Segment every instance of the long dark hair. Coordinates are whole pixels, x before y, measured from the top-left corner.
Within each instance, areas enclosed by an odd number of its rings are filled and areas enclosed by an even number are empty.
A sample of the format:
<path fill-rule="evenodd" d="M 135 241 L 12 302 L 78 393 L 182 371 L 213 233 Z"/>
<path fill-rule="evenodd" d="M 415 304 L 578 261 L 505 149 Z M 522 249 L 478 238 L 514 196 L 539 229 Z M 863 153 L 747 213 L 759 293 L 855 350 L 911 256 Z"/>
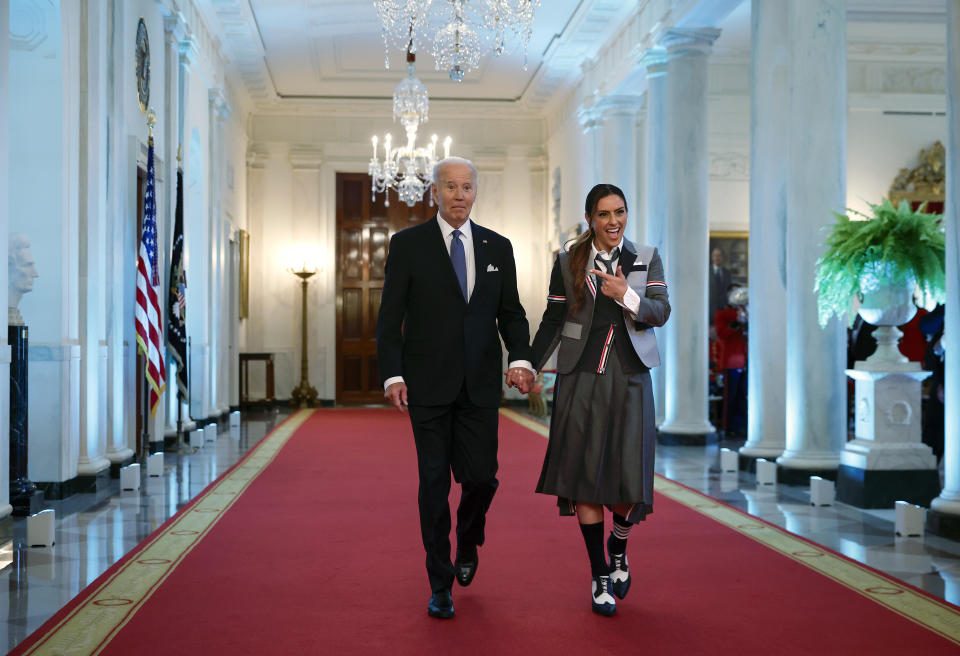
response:
<path fill-rule="evenodd" d="M 569 265 L 573 280 L 574 303 L 571 311 L 578 311 L 585 299 L 585 282 L 587 262 L 595 236 L 591 219 L 601 199 L 613 195 L 620 197 L 624 204 L 624 209 L 628 212 L 627 203 L 623 191 L 614 185 L 607 183 L 602 183 L 594 186 L 587 195 L 585 203 L 585 214 L 588 220 L 588 229 L 572 241 L 567 248 L 569 255 Z"/>

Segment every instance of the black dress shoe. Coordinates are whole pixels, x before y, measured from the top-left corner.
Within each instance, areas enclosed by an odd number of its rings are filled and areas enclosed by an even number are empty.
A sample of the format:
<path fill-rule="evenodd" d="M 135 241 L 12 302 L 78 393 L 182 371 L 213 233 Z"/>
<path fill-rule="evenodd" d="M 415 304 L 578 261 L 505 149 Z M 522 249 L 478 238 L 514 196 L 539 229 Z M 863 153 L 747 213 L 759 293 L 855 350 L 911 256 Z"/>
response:
<path fill-rule="evenodd" d="M 428 608 L 428 614 L 432 617 L 443 619 L 451 619 L 454 615 L 454 607 L 450 590 L 441 590 L 433 593 L 429 599 Z"/>
<path fill-rule="evenodd" d="M 471 583 L 476 573 L 478 566 L 478 554 L 475 549 L 470 556 L 458 553 L 454 563 L 456 578 L 460 585 L 466 587 Z"/>

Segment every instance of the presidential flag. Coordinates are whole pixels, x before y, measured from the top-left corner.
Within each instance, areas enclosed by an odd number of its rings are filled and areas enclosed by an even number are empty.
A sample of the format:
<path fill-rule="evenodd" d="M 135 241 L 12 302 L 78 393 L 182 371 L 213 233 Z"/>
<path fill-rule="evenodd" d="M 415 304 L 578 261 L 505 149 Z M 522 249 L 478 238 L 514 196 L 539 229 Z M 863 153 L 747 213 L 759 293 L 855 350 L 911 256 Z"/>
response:
<path fill-rule="evenodd" d="M 144 195 L 144 215 L 137 262 L 135 317 L 138 348 L 146 357 L 145 375 L 149 386 L 149 403 L 151 416 L 155 416 L 161 395 L 165 387 L 165 369 L 163 349 L 161 338 L 162 325 L 157 290 L 159 282 L 157 255 L 156 207 L 155 190 L 154 143 L 152 135 L 149 139 L 146 187 Z"/>
<path fill-rule="evenodd" d="M 183 177 L 182 170 L 178 165 L 177 178 L 175 220 L 169 281 L 168 300 L 167 340 L 172 358 L 176 364 L 176 380 L 179 400 L 183 401 L 187 399 L 187 360 L 185 310 L 186 277 L 183 259 L 184 236 L 183 231 Z"/>

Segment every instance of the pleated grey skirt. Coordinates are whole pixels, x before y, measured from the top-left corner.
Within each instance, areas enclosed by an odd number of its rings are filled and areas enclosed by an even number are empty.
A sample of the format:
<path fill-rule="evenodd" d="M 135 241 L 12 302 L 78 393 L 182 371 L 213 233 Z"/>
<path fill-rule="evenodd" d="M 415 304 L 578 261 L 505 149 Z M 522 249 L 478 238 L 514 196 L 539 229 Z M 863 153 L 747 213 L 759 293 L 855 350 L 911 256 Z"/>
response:
<path fill-rule="evenodd" d="M 572 514 L 577 501 L 608 506 L 626 504 L 634 506 L 626 518 L 633 523 L 641 522 L 653 509 L 654 460 L 656 437 L 655 408 L 649 371 L 632 375 L 624 374 L 616 357 L 616 349 L 611 349 L 605 374 L 575 373 L 557 376 L 548 446 L 536 492 L 557 496 L 561 515 Z"/>

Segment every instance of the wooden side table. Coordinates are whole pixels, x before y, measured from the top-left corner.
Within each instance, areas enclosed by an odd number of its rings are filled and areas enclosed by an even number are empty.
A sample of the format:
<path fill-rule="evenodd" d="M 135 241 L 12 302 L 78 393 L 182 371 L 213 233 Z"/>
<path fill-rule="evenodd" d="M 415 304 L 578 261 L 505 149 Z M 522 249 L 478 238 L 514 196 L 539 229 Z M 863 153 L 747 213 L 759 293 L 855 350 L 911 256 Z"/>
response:
<path fill-rule="evenodd" d="M 262 403 L 269 403 L 275 401 L 274 390 L 274 353 L 251 353 L 239 353 L 239 381 L 240 387 L 239 394 L 241 406 Z M 252 399 L 248 396 L 249 384 L 249 373 L 248 362 L 265 362 L 265 377 L 266 397 L 261 399 Z"/>

